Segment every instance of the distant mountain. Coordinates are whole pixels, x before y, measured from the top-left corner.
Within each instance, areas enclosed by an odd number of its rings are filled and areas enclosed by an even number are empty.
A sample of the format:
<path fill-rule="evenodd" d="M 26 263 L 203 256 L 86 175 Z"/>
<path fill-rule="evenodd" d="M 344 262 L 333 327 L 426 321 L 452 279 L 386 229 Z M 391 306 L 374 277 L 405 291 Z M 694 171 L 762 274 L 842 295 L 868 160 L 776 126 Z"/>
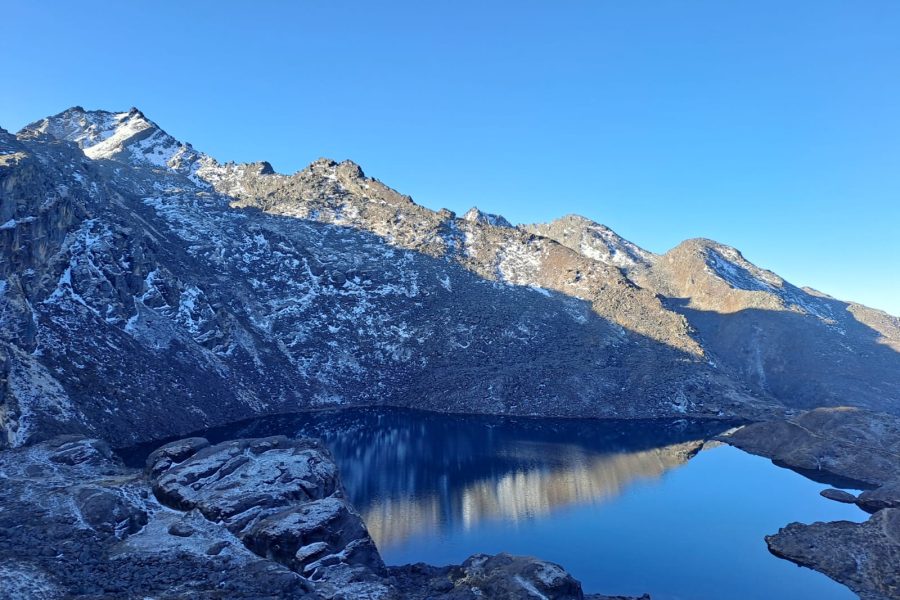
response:
<path fill-rule="evenodd" d="M 900 319 L 795 286 L 745 260 L 737 250 L 708 240 L 689 240 L 661 256 L 646 251 L 599 224 L 574 215 L 550 223 L 513 227 L 505 218 L 473 209 L 460 218 L 447 210 L 431 211 L 365 174 L 355 163 L 321 159 L 293 175 L 276 174 L 268 163 L 221 163 L 170 136 L 136 109 L 119 113 L 73 108 L 28 126 L 15 135 L 0 130 L 0 429 L 2 444 L 19 445 L 65 431 L 86 432 L 122 445 L 256 416 L 321 406 L 387 404 L 447 411 L 529 415 L 639 417 L 683 415 L 756 418 L 801 408 L 847 404 L 900 414 Z"/>

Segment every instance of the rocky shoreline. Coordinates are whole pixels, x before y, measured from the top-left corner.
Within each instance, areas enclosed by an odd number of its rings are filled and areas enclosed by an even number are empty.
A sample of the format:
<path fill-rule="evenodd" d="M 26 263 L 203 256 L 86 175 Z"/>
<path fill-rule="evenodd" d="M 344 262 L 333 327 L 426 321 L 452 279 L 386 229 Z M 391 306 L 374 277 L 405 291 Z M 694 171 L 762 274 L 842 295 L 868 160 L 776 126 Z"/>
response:
<path fill-rule="evenodd" d="M 777 464 L 791 468 L 813 479 L 863 489 L 859 496 L 840 490 L 826 489 L 821 495 L 836 501 L 854 503 L 873 515 L 862 524 L 845 521 L 807 524 L 792 523 L 766 538 L 770 551 L 778 556 L 819 571 L 848 586 L 864 600 L 900 599 L 900 419 L 891 415 L 850 408 L 826 409 L 820 408 L 797 415 L 789 419 L 756 423 L 743 427 L 721 439 L 743 450 L 772 459 Z"/>
<path fill-rule="evenodd" d="M 276 437 L 235 440 L 214 445 L 199 437 L 169 443 L 149 455 L 145 471 L 125 467 L 104 441 L 77 436 L 64 436 L 25 448 L 0 452 L 0 596 L 12 598 L 288 598 L 316 600 L 361 599 L 383 600 L 404 599 L 546 598 L 554 600 L 602 600 L 613 597 L 584 594 L 579 583 L 557 565 L 530 557 L 474 555 L 460 565 L 438 567 L 421 564 L 386 568 L 359 514 L 347 500 L 334 462 L 329 452 L 316 440 Z"/>

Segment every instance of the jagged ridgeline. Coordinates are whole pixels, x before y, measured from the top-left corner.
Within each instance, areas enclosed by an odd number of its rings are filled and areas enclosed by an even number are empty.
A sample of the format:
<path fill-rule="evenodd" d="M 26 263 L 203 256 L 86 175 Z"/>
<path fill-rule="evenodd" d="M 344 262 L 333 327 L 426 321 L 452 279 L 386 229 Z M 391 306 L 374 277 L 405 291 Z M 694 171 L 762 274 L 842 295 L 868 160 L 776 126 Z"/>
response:
<path fill-rule="evenodd" d="M 291 176 L 276 174 L 268 163 L 224 164 L 171 137 L 136 109 L 116 113 L 73 108 L 30 125 L 15 135 L 0 130 L 0 443 L 15 446 L 63 432 L 83 432 L 122 445 L 178 434 L 249 417 L 321 406 L 385 404 L 461 412 L 554 416 L 650 417 L 671 415 L 756 417 L 798 408 L 847 404 L 900 413 L 900 321 L 891 315 L 795 286 L 745 260 L 737 250 L 706 240 L 690 240 L 661 256 L 647 252 L 601 225 L 573 215 L 548 224 L 512 226 L 505 218 L 472 209 L 461 218 L 446 210 L 431 211 L 365 174 L 355 163 L 319 160 Z"/>

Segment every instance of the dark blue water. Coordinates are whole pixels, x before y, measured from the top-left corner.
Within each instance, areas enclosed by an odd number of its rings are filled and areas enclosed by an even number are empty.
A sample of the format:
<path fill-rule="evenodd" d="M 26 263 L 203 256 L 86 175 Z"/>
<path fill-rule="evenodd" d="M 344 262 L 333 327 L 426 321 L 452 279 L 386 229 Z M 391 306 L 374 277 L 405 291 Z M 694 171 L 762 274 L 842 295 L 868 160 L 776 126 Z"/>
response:
<path fill-rule="evenodd" d="M 856 508 L 824 499 L 817 493 L 826 486 L 730 447 L 703 443 L 730 426 L 723 423 L 681 421 L 545 421 L 435 415 L 413 411 L 363 409 L 266 419 L 204 433 L 213 440 L 277 434 L 312 435 L 323 438 L 337 458 L 349 496 L 362 514 L 387 563 L 458 563 L 475 552 L 506 552 L 537 556 L 563 565 L 590 592 L 614 594 L 650 593 L 655 600 L 850 600 L 857 596 L 827 577 L 770 555 L 762 538 L 792 521 L 863 520 L 868 516 Z"/>

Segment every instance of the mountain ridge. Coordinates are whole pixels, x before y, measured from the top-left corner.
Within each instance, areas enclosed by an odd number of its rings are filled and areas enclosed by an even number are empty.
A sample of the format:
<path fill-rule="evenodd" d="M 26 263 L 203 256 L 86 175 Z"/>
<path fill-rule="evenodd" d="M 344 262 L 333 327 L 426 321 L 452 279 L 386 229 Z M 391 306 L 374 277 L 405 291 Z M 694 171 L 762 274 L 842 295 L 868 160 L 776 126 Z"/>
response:
<path fill-rule="evenodd" d="M 1 376 L 0 421 L 8 445 L 20 445 L 60 431 L 88 431 L 120 444 L 172 435 L 251 416 L 313 407 L 381 403 L 455 411 L 529 415 L 646 417 L 680 415 L 757 418 L 816 405 L 852 404 L 892 412 L 900 411 L 900 321 L 887 313 L 809 293 L 750 263 L 735 249 L 709 241 L 690 239 L 662 255 L 650 253 L 590 219 L 570 215 L 548 224 L 511 226 L 504 218 L 474 209 L 461 218 L 448 210 L 432 211 L 366 174 L 355 162 L 320 159 L 291 175 L 277 174 L 269 163 L 222 163 L 173 138 L 137 109 L 118 113 L 72 108 L 0 137 L 0 253 Z M 810 381 L 799 382 L 788 374 L 812 365 Z"/>

